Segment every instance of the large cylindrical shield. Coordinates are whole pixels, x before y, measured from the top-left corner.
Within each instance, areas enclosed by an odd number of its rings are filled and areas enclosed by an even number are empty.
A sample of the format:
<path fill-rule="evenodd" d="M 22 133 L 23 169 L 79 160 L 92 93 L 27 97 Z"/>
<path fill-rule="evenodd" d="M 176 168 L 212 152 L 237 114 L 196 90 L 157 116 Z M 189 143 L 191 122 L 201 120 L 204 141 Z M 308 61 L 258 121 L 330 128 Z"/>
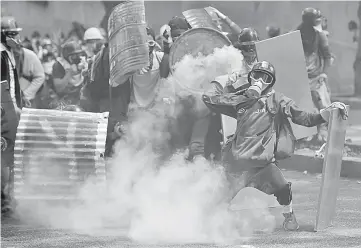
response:
<path fill-rule="evenodd" d="M 218 30 L 219 30 L 217 26 L 213 21 L 212 18 L 206 10 L 207 9 L 201 8 L 203 9 L 193 9 L 185 11 L 182 13 L 192 28 L 199 28 L 203 27 L 208 28 L 212 28 Z"/>
<path fill-rule="evenodd" d="M 143 1 L 125 1 L 114 7 L 114 8 L 109 18 L 108 23 L 109 50 L 110 68 L 110 84 L 112 85 L 118 81 L 119 77 L 131 72 L 138 70 L 148 65 L 149 61 L 149 49 L 147 43 L 147 37 L 145 15 L 145 7 Z"/>
<path fill-rule="evenodd" d="M 209 55 L 213 53 L 215 48 L 221 48 L 225 46 L 229 46 L 232 44 L 227 37 L 220 32 L 214 29 L 208 28 L 193 28 L 183 33 L 181 36 L 180 35 L 172 45 L 169 55 L 169 64 L 172 72 L 175 70 L 176 64 L 182 60 L 184 56 L 188 54 L 196 57 L 200 54 L 205 56 Z"/>
<path fill-rule="evenodd" d="M 172 45 L 169 55 L 169 63 L 170 69 L 173 74 L 178 64 L 186 55 L 190 55 L 194 57 L 198 57 L 200 55 L 207 56 L 213 53 L 216 48 L 222 48 L 225 46 L 230 46 L 231 43 L 227 37 L 220 32 L 214 29 L 208 28 L 193 28 L 180 35 Z"/>

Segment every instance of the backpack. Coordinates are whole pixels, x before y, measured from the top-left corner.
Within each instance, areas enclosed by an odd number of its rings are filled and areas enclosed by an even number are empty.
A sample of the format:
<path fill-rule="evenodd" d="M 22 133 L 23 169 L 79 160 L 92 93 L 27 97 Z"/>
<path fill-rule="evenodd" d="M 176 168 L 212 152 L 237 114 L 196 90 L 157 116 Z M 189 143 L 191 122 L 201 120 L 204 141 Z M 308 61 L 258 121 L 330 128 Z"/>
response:
<path fill-rule="evenodd" d="M 275 94 L 272 94 L 272 96 L 268 97 L 266 101 L 267 111 L 274 116 L 274 126 L 276 130 L 276 145 L 274 154 L 276 160 L 282 160 L 290 157 L 294 154 L 295 148 L 295 143 L 296 139 L 293 133 L 292 127 L 287 117 L 279 110 L 279 106 L 275 104 Z"/>

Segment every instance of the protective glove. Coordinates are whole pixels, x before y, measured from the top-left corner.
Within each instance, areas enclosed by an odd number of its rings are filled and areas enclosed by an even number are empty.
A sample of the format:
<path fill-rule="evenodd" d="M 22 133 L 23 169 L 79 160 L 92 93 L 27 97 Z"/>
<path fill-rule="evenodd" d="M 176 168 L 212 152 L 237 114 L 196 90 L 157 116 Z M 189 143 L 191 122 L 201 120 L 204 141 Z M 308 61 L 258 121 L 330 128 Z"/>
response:
<path fill-rule="evenodd" d="M 218 10 L 216 8 L 212 7 L 208 7 L 209 10 L 212 11 L 222 20 L 226 19 L 226 16 Z"/>
<path fill-rule="evenodd" d="M 346 120 L 347 120 L 348 116 L 348 112 L 347 108 L 345 104 L 340 102 L 335 102 L 326 108 L 320 110 L 320 113 L 323 119 L 327 122 L 329 122 L 330 114 L 331 114 L 331 110 L 336 108 L 340 110 L 340 113 L 343 119 Z"/>
<path fill-rule="evenodd" d="M 121 137 L 125 132 L 126 131 L 124 125 L 119 122 L 118 121 L 114 127 L 114 134 L 119 137 Z"/>

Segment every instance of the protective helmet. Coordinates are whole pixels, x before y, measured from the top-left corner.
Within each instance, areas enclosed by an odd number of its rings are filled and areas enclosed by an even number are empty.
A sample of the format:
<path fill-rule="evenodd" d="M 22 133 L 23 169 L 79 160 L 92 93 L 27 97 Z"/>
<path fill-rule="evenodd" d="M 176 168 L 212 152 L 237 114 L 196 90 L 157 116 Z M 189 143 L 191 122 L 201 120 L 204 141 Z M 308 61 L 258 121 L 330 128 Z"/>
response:
<path fill-rule="evenodd" d="M 62 56 L 66 59 L 73 55 L 77 55 L 84 54 L 84 51 L 83 51 L 78 43 L 74 41 L 70 41 L 66 43 L 62 46 Z"/>
<path fill-rule="evenodd" d="M 302 12 L 302 22 L 310 25 L 315 26 L 317 21 L 321 22 L 321 20 L 322 16 L 320 10 L 310 7 L 309 8 L 305 8 Z"/>
<path fill-rule="evenodd" d="M 16 21 L 14 17 L 10 16 L 3 16 L 1 19 L 1 32 L 21 32 L 22 30 L 22 28 L 19 28 Z"/>
<path fill-rule="evenodd" d="M 248 82 L 251 83 L 252 79 L 260 79 L 266 84 L 273 86 L 276 80 L 276 74 L 274 66 L 270 63 L 266 61 L 261 61 L 263 62 L 258 62 L 254 65 L 252 69 L 248 74 Z"/>
<path fill-rule="evenodd" d="M 100 30 L 99 29 L 95 27 L 90 27 L 92 28 L 89 28 L 85 31 L 84 36 L 84 41 L 91 40 L 100 40 L 104 39 L 103 35 L 102 35 Z"/>
<path fill-rule="evenodd" d="M 279 27 L 274 26 L 270 25 L 272 26 L 267 26 L 266 29 L 267 32 L 269 37 L 272 38 L 280 35 L 280 31 L 281 31 Z"/>
<path fill-rule="evenodd" d="M 259 38 L 257 33 L 255 29 L 251 28 L 243 28 L 238 37 L 238 41 L 240 44 L 241 45 L 249 45 L 253 44 L 258 41 L 259 41 Z"/>

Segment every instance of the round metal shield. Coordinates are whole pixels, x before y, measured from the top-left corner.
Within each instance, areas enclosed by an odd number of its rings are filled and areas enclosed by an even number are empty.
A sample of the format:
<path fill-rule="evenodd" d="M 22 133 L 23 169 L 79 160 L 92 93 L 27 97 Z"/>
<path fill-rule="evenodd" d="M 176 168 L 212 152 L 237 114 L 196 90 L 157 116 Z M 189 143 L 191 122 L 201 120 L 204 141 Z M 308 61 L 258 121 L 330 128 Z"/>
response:
<path fill-rule="evenodd" d="M 206 56 L 212 54 L 215 48 L 220 48 L 231 45 L 230 40 L 224 35 L 220 32 L 214 29 L 201 27 L 202 28 L 194 28 L 187 31 L 177 38 L 175 42 L 172 45 L 169 56 L 169 64 L 171 71 L 174 71 L 176 64 L 181 61 L 184 56 L 188 54 L 195 56 L 197 56 L 199 53 Z"/>

